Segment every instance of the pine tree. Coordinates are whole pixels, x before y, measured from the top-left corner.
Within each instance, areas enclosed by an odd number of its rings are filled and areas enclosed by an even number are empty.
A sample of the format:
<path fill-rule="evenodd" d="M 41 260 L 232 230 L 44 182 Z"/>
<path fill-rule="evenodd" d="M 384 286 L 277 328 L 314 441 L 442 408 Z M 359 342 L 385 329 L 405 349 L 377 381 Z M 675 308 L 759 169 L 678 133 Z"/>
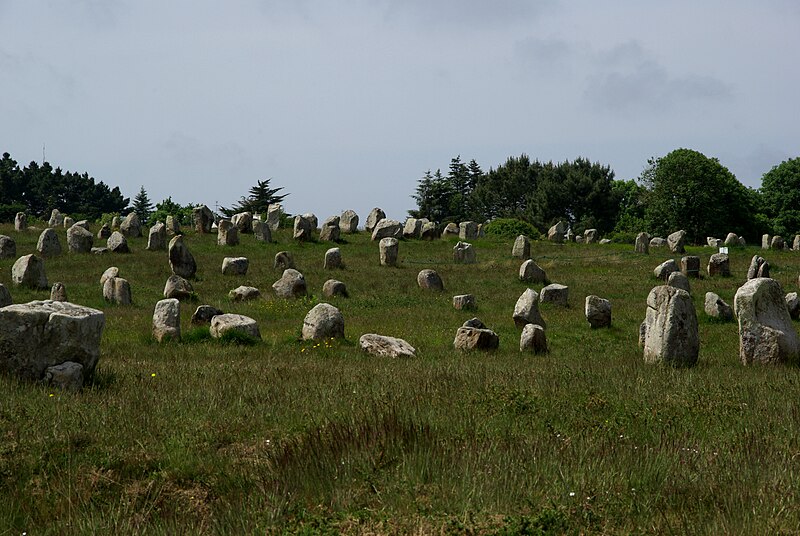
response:
<path fill-rule="evenodd" d="M 154 206 L 150 200 L 145 189 L 142 185 L 139 192 L 135 197 L 133 204 L 133 210 L 137 215 L 142 225 L 146 224 L 150 215 L 154 211 Z"/>
<path fill-rule="evenodd" d="M 256 185 L 249 190 L 249 196 L 246 198 L 242 197 L 237 205 L 230 208 L 220 208 L 221 212 L 230 217 L 237 213 L 244 212 L 250 212 L 254 214 L 265 214 L 270 204 L 280 203 L 288 194 L 276 195 L 282 188 L 269 188 L 270 179 L 264 180 L 258 180 Z"/>

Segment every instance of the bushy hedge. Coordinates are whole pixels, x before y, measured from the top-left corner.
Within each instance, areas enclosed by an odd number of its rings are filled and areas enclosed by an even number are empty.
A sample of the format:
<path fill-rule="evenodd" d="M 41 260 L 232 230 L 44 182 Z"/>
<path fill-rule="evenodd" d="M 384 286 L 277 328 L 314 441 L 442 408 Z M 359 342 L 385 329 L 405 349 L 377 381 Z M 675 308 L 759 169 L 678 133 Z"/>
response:
<path fill-rule="evenodd" d="M 540 234 L 533 225 L 521 220 L 513 218 L 499 218 L 491 221 L 485 225 L 484 229 L 487 235 L 493 235 L 508 238 L 515 238 L 520 235 L 525 235 L 532 239 L 538 239 Z"/>

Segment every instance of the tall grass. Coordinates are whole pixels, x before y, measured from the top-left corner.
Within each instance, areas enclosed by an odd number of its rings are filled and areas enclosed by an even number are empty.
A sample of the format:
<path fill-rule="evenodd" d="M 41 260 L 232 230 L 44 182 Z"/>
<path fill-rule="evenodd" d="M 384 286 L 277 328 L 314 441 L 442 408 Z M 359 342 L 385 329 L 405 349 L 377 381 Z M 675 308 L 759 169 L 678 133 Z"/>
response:
<path fill-rule="evenodd" d="M 786 292 L 796 289 L 800 254 L 743 248 L 731 251 L 732 277 L 690 281 L 700 321 L 701 357 L 696 368 L 680 370 L 645 365 L 636 341 L 648 291 L 656 284 L 651 268 L 671 256 L 666 249 L 635 256 L 631 246 L 534 243 L 532 255 L 552 281 L 570 286 L 570 308 L 542 305 L 550 353 L 539 357 L 518 352 L 519 333 L 511 319 L 514 303 L 526 286 L 516 279 L 520 261 L 509 257 L 513 240 L 487 237 L 476 241 L 478 265 L 452 264 L 453 241 L 401 241 L 399 268 L 379 267 L 378 248 L 366 234 L 348 235 L 340 246 L 347 269 L 332 271 L 321 268 L 328 243 L 295 244 L 286 232 L 276 233 L 277 244 L 262 244 L 245 234 L 239 247 L 217 247 L 215 237 L 190 234 L 185 239 L 198 263 L 197 302 L 181 304 L 184 341 L 158 345 L 151 338 L 152 311 L 170 273 L 166 253 L 145 251 L 145 238 L 131 240 L 131 255 L 65 255 L 45 261 L 49 281 L 64 281 L 71 301 L 104 310 L 107 319 L 95 382 L 76 395 L 0 377 L 0 533 L 247 533 L 256 532 L 351 533 L 795 533 L 800 523 L 800 376 L 796 367 L 744 367 L 739 361 L 736 323 L 712 322 L 701 312 L 705 291 L 713 290 L 730 304 L 754 253 L 765 255 Z M 310 343 L 299 340 L 304 315 L 321 297 L 322 283 L 330 277 L 346 282 L 351 297 L 331 300 L 345 315 L 345 340 Z M 212 340 L 204 330 L 189 328 L 190 313 L 202 302 L 258 319 L 263 340 L 254 344 Z M 270 285 L 281 276 L 271 265 L 275 252 L 291 249 L 312 296 L 291 302 L 270 297 Z M 451 346 L 458 325 L 476 315 L 500 335 L 500 349 L 489 353 L 459 353 Z M 380 359 L 360 353 L 357 338 L 367 331 L 402 337 L 418 349 L 416 359 Z M 131 284 L 134 304 L 125 308 L 104 303 L 98 277 L 113 264 Z M 612 328 L 591 331 L 582 313 L 587 294 L 597 294 L 613 302 Z M 10 280 L 11 259 L 0 260 L 0 281 L 11 289 L 15 303 L 47 298 L 49 293 L 12 287 Z M 415 276 L 423 268 L 435 268 L 445 281 L 445 293 L 422 293 Z M 224 256 L 248 256 L 250 272 L 241 278 L 221 275 Z M 15 237 L 19 255 L 34 252 L 37 234 L 0 226 L 0 232 Z M 266 299 L 234 304 L 227 291 L 242 284 L 257 286 Z M 466 292 L 477 296 L 477 312 L 455 311 L 450 297 Z M 711 248 L 689 248 L 707 262 Z"/>

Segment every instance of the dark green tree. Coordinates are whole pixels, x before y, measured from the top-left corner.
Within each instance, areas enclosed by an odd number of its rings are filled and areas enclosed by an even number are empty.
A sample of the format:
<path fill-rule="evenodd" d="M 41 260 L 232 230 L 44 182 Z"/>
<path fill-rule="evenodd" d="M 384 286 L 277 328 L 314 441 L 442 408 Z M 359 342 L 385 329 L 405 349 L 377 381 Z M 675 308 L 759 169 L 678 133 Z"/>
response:
<path fill-rule="evenodd" d="M 144 187 L 141 185 L 139 193 L 135 196 L 134 201 L 132 206 L 133 210 L 137 215 L 142 225 L 145 225 L 154 209 L 154 207 Z"/>
<path fill-rule="evenodd" d="M 281 187 L 277 188 L 270 188 L 270 178 L 263 180 L 258 180 L 256 185 L 250 189 L 248 197 L 242 197 L 237 205 L 230 208 L 220 207 L 220 211 L 228 217 L 241 212 L 250 212 L 254 214 L 265 214 L 270 204 L 280 203 L 288 194 L 275 195 L 284 188 Z"/>
<path fill-rule="evenodd" d="M 645 188 L 634 180 L 615 180 L 612 184 L 612 197 L 617 201 L 619 209 L 616 220 L 614 231 L 617 232 L 637 233 L 643 231 L 647 227 L 644 219 L 645 211 L 645 198 L 646 192 Z"/>
<path fill-rule="evenodd" d="M 449 180 L 441 174 L 438 168 L 434 175 L 429 169 L 420 180 L 415 193 L 412 197 L 417 203 L 417 209 L 409 211 L 409 215 L 418 218 L 426 218 L 433 222 L 455 221 L 451 213 L 452 200 L 456 192 Z"/>
<path fill-rule="evenodd" d="M 536 190 L 543 165 L 537 161 L 532 161 L 527 155 L 523 154 L 518 157 L 509 157 L 504 164 L 481 175 L 478 179 L 473 192 L 474 204 L 482 220 L 501 217 L 518 218 L 524 218 L 530 198 Z"/>
<path fill-rule="evenodd" d="M 155 205 L 155 210 L 150 216 L 150 222 L 160 221 L 165 223 L 167 215 L 171 215 L 178 220 L 179 225 L 190 225 L 192 222 L 192 213 L 194 205 L 190 205 L 183 206 L 173 201 L 170 196 Z"/>
<path fill-rule="evenodd" d="M 762 205 L 765 215 L 772 220 L 772 227 L 771 232 L 781 235 L 786 239 L 800 233 L 800 157 L 787 160 L 776 166 L 762 176 L 762 184 L 760 190 Z"/>

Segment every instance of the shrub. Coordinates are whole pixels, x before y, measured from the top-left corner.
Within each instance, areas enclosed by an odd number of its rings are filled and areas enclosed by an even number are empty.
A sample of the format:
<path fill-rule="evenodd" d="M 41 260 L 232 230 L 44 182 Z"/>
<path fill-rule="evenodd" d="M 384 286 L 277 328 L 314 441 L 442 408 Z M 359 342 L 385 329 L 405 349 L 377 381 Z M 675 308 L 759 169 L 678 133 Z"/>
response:
<path fill-rule="evenodd" d="M 530 238 L 535 239 L 539 237 L 539 232 L 530 224 L 521 220 L 513 218 L 498 218 L 485 225 L 484 229 L 487 234 L 508 238 L 515 238 L 520 235 L 525 235 Z"/>

